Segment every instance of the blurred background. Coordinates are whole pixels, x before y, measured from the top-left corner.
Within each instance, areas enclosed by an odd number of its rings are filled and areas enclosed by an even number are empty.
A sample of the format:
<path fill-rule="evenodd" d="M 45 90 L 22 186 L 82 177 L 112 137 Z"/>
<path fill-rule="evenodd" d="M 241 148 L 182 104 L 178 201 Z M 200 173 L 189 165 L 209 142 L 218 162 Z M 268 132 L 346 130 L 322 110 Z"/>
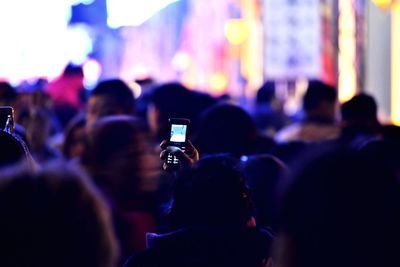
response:
<path fill-rule="evenodd" d="M 377 99 L 381 120 L 400 124 L 400 1 L 396 0 L 154 0 L 138 0 L 0 0 L 0 79 L 29 90 L 41 82 L 51 82 L 62 74 L 66 66 L 70 63 L 83 66 L 85 87 L 90 90 L 99 80 L 118 77 L 129 83 L 151 79 L 158 82 L 179 81 L 189 88 L 199 90 L 217 96 L 228 94 L 245 105 L 251 102 L 256 92 L 265 81 L 274 81 L 277 85 L 277 96 L 285 102 L 284 107 L 287 114 L 295 113 L 299 108 L 301 97 L 310 79 L 319 79 L 337 87 L 340 101 L 345 102 L 358 92 L 367 92 Z M 141 87 L 135 87 L 137 98 L 141 92 Z"/>

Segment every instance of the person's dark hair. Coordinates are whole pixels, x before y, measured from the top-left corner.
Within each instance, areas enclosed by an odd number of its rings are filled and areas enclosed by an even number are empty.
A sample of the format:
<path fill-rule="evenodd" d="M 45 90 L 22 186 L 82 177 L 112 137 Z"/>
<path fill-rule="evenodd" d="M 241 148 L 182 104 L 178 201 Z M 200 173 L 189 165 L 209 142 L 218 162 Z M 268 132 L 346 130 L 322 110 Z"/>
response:
<path fill-rule="evenodd" d="M 86 177 L 80 172 L 62 164 L 57 164 L 51 167 L 47 166 L 33 173 L 30 169 L 20 168 L 3 170 L 0 174 L 0 212 L 1 216 L 0 225 L 0 262 L 1 266 L 39 267 L 54 266 L 68 267 L 72 266 L 83 267 L 91 266 L 96 267 L 115 267 L 117 256 L 117 249 L 110 216 L 108 209 L 98 193 L 88 181 Z"/>
<path fill-rule="evenodd" d="M 257 142 L 258 134 L 255 124 L 249 114 L 241 108 L 237 106 L 229 104 L 219 104 L 210 108 L 203 113 L 200 121 L 197 134 L 194 140 L 196 146 L 201 154 L 231 153 L 237 156 L 248 154 L 252 152 L 255 148 L 255 143 Z"/>
<path fill-rule="evenodd" d="M 103 81 L 96 86 L 90 94 L 90 97 L 95 96 L 104 96 L 110 99 L 115 106 L 117 106 L 124 111 L 125 114 L 133 114 L 135 104 L 135 100 L 133 92 L 126 83 L 119 79 L 113 79 L 109 80 Z"/>
<path fill-rule="evenodd" d="M 271 81 L 267 81 L 267 82 L 263 84 L 263 85 L 257 92 L 256 99 L 256 103 L 258 104 L 267 103 L 271 103 L 271 102 L 275 97 L 275 83 Z"/>
<path fill-rule="evenodd" d="M 187 170 L 178 177 L 173 194 L 172 205 L 170 212 L 170 222 L 173 229 L 185 227 L 245 227 L 252 215 L 252 203 L 249 195 L 249 191 L 243 180 L 236 160 L 225 155 L 220 155 L 202 158 L 192 169 Z"/>
<path fill-rule="evenodd" d="M 0 168 L 24 162 L 29 165 L 33 168 L 33 161 L 31 157 L 30 153 L 26 145 L 20 138 L 15 135 L 0 130 Z"/>
<path fill-rule="evenodd" d="M 400 194 L 399 187 L 392 169 L 382 161 L 371 160 L 353 152 L 331 152 L 313 159 L 295 172 L 294 181 L 288 192 L 282 213 L 281 230 L 281 244 L 278 259 L 286 261 L 279 266 L 303 267 L 332 266 L 399 266 L 398 249 L 400 245 Z"/>
<path fill-rule="evenodd" d="M 170 118 L 176 117 L 189 118 L 190 120 L 191 113 L 190 115 L 191 108 L 190 106 L 191 102 L 192 92 L 185 87 L 181 84 L 177 83 L 167 83 L 158 86 L 154 88 L 150 96 L 150 102 L 156 106 L 159 112 L 159 122 L 166 121 Z"/>
<path fill-rule="evenodd" d="M 63 75 L 66 76 L 84 76 L 84 74 L 82 66 L 78 65 L 70 64 L 68 64 L 65 68 L 63 72 Z"/>
<path fill-rule="evenodd" d="M 99 187 L 107 193 L 112 200 L 121 205 L 127 201 L 137 197 L 138 188 L 140 181 L 141 172 L 144 168 L 143 155 L 147 149 L 142 129 L 142 126 L 138 120 L 130 116 L 118 115 L 120 116 L 110 116 L 99 119 L 93 126 L 93 128 L 89 131 L 87 141 L 82 158 L 82 163 L 87 167 L 95 182 Z"/>
<path fill-rule="evenodd" d="M 337 95 L 335 88 L 322 82 L 317 80 L 314 80 L 309 82 L 308 87 L 303 99 L 303 109 L 307 112 L 315 109 L 318 108 L 321 102 L 326 101 L 330 103 L 334 103 L 336 101 Z"/>
<path fill-rule="evenodd" d="M 10 84 L 7 82 L 0 82 L 0 106 L 14 106 L 16 101 L 17 101 L 18 93 L 16 89 Z"/>
<path fill-rule="evenodd" d="M 168 137 L 168 118 L 186 118 L 191 120 L 191 132 L 195 132 L 198 127 L 198 123 L 199 115 L 207 108 L 215 103 L 215 99 L 210 96 L 210 95 L 198 92 L 191 91 L 181 84 L 179 83 L 167 83 L 154 87 L 150 95 L 149 103 L 155 106 L 158 112 L 158 131 L 156 134 L 156 138 L 160 141 Z"/>
<path fill-rule="evenodd" d="M 82 144 L 83 147 L 85 140 L 84 136 L 83 135 L 81 140 L 77 135 L 78 131 L 84 131 L 86 123 L 86 119 L 83 115 L 79 114 L 70 121 L 67 126 L 65 130 L 65 134 L 64 141 L 62 147 L 62 152 L 63 156 L 67 159 L 71 159 L 75 156 L 71 154 L 71 149 L 76 146 Z"/>
<path fill-rule="evenodd" d="M 353 98 L 341 105 L 341 112 L 342 120 L 348 121 L 361 122 L 366 122 L 377 121 L 377 105 L 375 99 L 371 96 L 363 93 L 355 96 Z"/>

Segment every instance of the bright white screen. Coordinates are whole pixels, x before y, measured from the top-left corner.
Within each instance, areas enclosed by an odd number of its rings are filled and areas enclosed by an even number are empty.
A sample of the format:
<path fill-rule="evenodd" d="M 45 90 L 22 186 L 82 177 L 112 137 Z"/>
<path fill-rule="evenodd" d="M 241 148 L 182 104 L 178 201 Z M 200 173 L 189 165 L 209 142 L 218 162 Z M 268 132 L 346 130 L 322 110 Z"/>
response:
<path fill-rule="evenodd" d="M 184 142 L 186 141 L 186 137 L 187 125 L 184 125 L 172 124 L 171 129 L 171 134 L 170 141 L 173 142 Z"/>
<path fill-rule="evenodd" d="M 116 28 L 124 26 L 139 26 L 158 12 L 169 5 L 180 0 L 144 0 L 146 1 L 138 0 L 107 0 L 107 10 L 108 16 L 107 20 L 108 26 L 112 28 Z"/>

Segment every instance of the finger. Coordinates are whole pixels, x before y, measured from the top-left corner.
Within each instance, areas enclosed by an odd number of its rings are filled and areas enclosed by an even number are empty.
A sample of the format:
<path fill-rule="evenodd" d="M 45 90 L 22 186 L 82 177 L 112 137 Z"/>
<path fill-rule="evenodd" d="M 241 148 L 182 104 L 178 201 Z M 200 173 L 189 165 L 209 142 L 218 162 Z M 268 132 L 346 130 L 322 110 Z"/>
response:
<path fill-rule="evenodd" d="M 163 170 L 167 171 L 169 168 L 168 164 L 165 162 L 164 162 L 162 166 Z"/>
<path fill-rule="evenodd" d="M 161 149 L 164 149 L 162 150 L 166 149 L 168 145 L 168 141 L 167 140 L 163 140 L 160 144 Z"/>
<path fill-rule="evenodd" d="M 184 164 L 191 164 L 192 162 L 191 158 L 184 152 L 179 148 L 178 147 L 170 146 L 165 150 L 165 151 L 172 154 L 177 158 Z"/>
<path fill-rule="evenodd" d="M 199 160 L 199 154 L 198 150 L 194 147 L 190 140 L 188 140 L 186 150 L 185 152 L 194 162 Z"/>
<path fill-rule="evenodd" d="M 159 157 L 161 157 L 159 158 L 164 160 L 167 156 L 168 152 L 166 150 L 162 150 Z"/>

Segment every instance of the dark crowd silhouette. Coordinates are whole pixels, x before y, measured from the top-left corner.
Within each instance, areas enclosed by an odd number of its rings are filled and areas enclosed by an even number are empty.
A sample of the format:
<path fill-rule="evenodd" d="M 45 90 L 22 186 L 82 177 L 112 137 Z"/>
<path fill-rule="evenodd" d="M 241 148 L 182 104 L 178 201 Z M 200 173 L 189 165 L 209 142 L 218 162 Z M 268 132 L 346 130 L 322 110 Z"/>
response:
<path fill-rule="evenodd" d="M 0 113 L 4 129 L 0 129 L 0 266 L 43 267 L 47 266 L 126 267 L 198 267 L 202 266 L 285 267 L 353 267 L 400 266 L 400 152 L 400 127 L 381 123 L 378 118 L 378 107 L 372 95 L 361 93 L 339 106 L 336 88 L 319 81 L 310 81 L 304 95 L 302 111 L 294 117 L 285 114 L 275 91 L 275 82 L 268 81 L 259 89 L 251 109 L 245 109 L 226 96 L 218 98 L 187 88 L 179 83 L 159 83 L 149 78 L 139 97 L 123 80 L 115 79 L 100 81 L 92 91 L 84 89 L 82 68 L 69 65 L 60 78 L 51 82 L 40 80 L 34 85 L 13 86 L 6 82 L 0 82 L 0 106 L 14 108 L 13 118 Z M 169 118 L 187 118 L 190 122 L 185 149 L 169 146 Z M 171 153 L 179 162 L 174 169 L 164 162 Z"/>

